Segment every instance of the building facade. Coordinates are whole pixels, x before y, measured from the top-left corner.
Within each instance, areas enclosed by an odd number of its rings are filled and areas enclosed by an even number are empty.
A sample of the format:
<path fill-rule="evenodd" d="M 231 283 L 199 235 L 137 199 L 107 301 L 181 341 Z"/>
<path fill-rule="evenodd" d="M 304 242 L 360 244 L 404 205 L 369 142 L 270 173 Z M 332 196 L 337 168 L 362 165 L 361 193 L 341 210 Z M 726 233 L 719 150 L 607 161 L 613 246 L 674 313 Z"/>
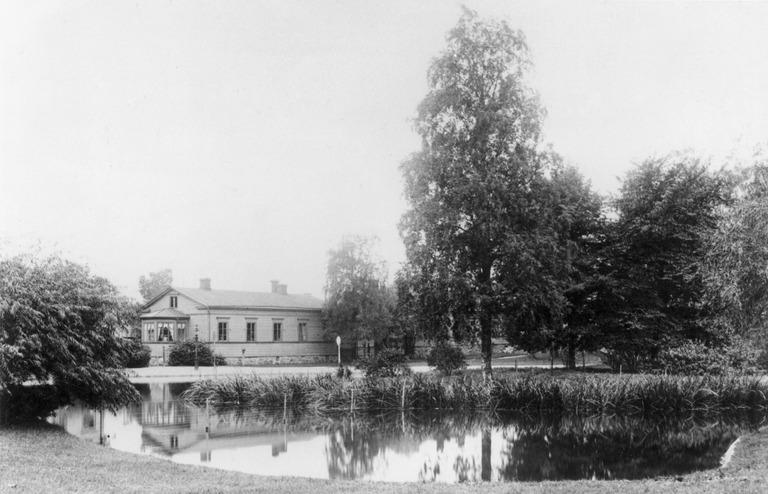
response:
<path fill-rule="evenodd" d="M 170 347 L 175 341 L 196 340 L 210 343 L 214 352 L 223 355 L 230 364 L 266 364 L 335 362 L 337 353 L 336 342 L 324 340 L 321 319 L 322 301 L 310 295 L 288 294 L 286 285 L 272 280 L 271 292 L 249 292 L 211 289 L 210 279 L 202 279 L 199 288 L 168 287 L 143 306 L 141 317 L 141 341 L 151 348 L 154 363 L 166 362 Z"/>

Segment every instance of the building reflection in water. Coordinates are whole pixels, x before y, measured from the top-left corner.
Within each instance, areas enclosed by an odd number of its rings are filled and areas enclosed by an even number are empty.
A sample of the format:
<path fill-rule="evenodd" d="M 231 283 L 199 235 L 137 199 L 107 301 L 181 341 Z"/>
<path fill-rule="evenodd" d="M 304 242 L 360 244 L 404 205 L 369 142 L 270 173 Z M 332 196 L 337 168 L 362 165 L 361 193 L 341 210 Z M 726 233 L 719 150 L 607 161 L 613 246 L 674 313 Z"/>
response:
<path fill-rule="evenodd" d="M 480 415 L 431 417 L 423 415 L 408 417 L 398 412 L 395 416 L 345 418 L 337 420 L 289 416 L 287 421 L 255 411 L 239 410 L 217 410 L 188 406 L 178 398 L 186 385 L 151 384 L 138 386 L 143 399 L 141 403 L 121 410 L 117 415 L 105 413 L 104 428 L 112 448 L 164 457 L 179 463 L 196 464 L 263 475 L 296 476 L 337 479 L 358 479 L 392 481 L 450 482 L 598 478 L 639 478 L 683 473 L 718 466 L 719 458 L 744 427 L 716 422 L 704 424 L 668 425 L 636 419 L 617 420 L 565 419 L 547 420 L 484 418 Z M 53 421 L 71 433 L 98 443 L 99 414 L 81 407 L 71 406 L 61 409 Z"/>

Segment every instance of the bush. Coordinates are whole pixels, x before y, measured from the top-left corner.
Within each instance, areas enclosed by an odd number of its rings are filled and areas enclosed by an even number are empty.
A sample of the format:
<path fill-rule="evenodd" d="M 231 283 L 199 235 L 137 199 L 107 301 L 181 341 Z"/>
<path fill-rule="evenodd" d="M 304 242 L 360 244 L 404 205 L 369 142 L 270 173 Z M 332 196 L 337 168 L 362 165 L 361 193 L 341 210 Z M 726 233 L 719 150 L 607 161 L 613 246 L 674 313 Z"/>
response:
<path fill-rule="evenodd" d="M 151 358 L 151 351 L 149 347 L 141 344 L 141 342 L 133 339 L 125 340 L 125 350 L 124 367 L 129 368 L 137 368 L 146 367 L 149 365 Z"/>
<path fill-rule="evenodd" d="M 15 386 L 8 393 L 0 388 L 0 426 L 4 425 L 4 419 L 10 424 L 23 423 L 32 423 L 46 419 L 54 414 L 55 410 L 61 406 L 68 404 L 72 401 L 64 390 L 48 384 L 41 384 L 28 386 Z"/>
<path fill-rule="evenodd" d="M 366 377 L 393 377 L 411 375 L 411 370 L 406 364 L 406 358 L 404 354 L 396 350 L 385 348 L 369 358 L 358 363 L 357 367 L 364 371 Z"/>
<path fill-rule="evenodd" d="M 693 341 L 687 341 L 677 346 L 663 350 L 654 361 L 652 365 L 653 370 L 666 372 L 672 374 L 703 375 L 720 375 L 726 373 L 746 373 L 753 372 L 758 364 L 758 352 L 739 339 L 734 339 L 729 345 L 718 348 L 708 347 L 701 342 Z"/>
<path fill-rule="evenodd" d="M 203 342 L 194 341 L 175 342 L 171 347 L 169 354 L 168 361 L 168 366 L 191 366 L 195 365 L 195 350 L 197 349 L 198 366 L 207 366 L 218 365 L 226 365 L 226 361 L 222 355 L 214 355 L 209 345 Z"/>
<path fill-rule="evenodd" d="M 466 359 L 460 347 L 442 342 L 432 347 L 427 357 L 427 365 L 434 367 L 439 371 L 447 375 L 451 375 L 455 371 L 466 368 Z"/>

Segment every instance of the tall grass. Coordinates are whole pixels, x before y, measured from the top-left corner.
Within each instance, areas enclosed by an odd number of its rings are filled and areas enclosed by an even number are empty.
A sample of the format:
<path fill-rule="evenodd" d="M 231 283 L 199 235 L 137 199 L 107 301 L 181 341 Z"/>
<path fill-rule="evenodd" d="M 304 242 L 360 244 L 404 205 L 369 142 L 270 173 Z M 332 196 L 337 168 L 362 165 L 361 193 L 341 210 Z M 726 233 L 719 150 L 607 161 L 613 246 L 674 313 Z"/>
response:
<path fill-rule="evenodd" d="M 331 376 L 262 378 L 235 376 L 219 380 L 205 380 L 194 383 L 183 395 L 186 400 L 198 405 L 208 402 L 216 406 L 246 406 L 263 409 L 287 408 L 321 414 L 354 410 L 367 411 L 403 409 L 472 411 L 477 410 L 507 410 L 531 413 L 560 413 L 580 415 L 637 413 L 658 415 L 680 413 L 714 413 L 739 410 L 768 410 L 768 386 L 755 377 L 733 376 L 593 375 L 561 377 L 522 373 L 485 381 L 478 376 L 464 376 L 445 378 L 431 375 L 355 380 L 341 380 Z"/>

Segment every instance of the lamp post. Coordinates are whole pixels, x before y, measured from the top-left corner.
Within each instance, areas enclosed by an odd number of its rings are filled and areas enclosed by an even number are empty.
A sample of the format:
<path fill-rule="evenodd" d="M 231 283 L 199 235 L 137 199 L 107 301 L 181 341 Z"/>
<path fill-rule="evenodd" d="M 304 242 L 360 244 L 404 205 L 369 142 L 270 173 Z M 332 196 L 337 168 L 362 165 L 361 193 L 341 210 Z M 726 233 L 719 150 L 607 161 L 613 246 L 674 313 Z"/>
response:
<path fill-rule="evenodd" d="M 342 367 L 341 360 L 340 352 L 341 338 L 342 337 L 338 336 L 336 338 L 337 349 L 338 359 L 338 363 L 340 369 Z"/>
<path fill-rule="evenodd" d="M 198 326 L 196 323 L 195 328 L 195 370 L 198 370 L 199 365 L 198 358 L 198 343 L 199 333 Z"/>

